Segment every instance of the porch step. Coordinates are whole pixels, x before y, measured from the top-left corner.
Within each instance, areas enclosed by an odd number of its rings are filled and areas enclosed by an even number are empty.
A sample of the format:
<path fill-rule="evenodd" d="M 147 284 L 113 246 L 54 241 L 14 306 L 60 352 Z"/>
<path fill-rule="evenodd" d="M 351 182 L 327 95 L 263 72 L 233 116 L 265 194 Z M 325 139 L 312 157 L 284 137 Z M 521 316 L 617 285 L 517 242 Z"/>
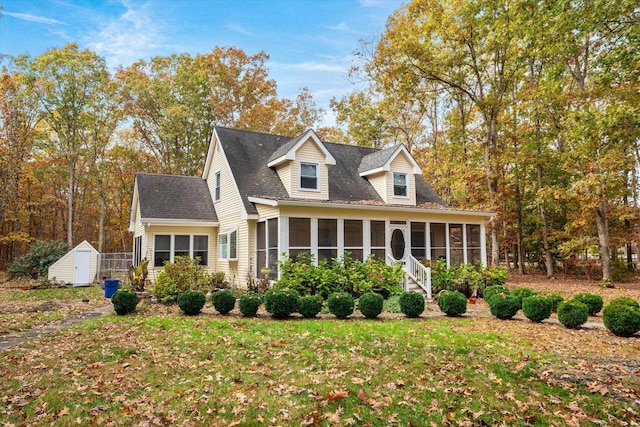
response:
<path fill-rule="evenodd" d="M 426 300 L 428 300 L 426 291 L 421 287 L 412 279 L 409 277 L 407 277 L 407 291 L 413 291 L 417 292 L 422 295 L 425 299 Z"/>

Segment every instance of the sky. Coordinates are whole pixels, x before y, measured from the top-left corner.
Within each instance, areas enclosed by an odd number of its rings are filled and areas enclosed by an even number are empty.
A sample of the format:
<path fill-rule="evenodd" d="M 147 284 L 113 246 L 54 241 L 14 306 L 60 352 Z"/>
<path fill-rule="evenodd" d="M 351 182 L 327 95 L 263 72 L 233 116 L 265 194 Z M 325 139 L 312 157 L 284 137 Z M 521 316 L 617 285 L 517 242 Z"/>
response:
<path fill-rule="evenodd" d="M 333 96 L 339 99 L 359 87 L 347 77 L 348 69 L 355 64 L 353 53 L 361 47 L 361 40 L 370 41 L 378 39 L 385 29 L 387 18 L 406 1 L 396 0 L 107 0 L 0 0 L 0 55 L 28 54 L 34 57 L 51 48 L 61 48 L 69 42 L 76 42 L 81 49 L 87 48 L 104 57 L 110 70 L 129 65 L 137 60 L 186 52 L 192 54 L 209 52 L 216 46 L 233 46 L 253 55 L 263 50 L 271 57 L 267 64 L 270 77 L 277 82 L 279 97 L 294 99 L 303 87 L 308 87 L 318 106 L 326 110 L 323 126 L 336 123 L 328 102 Z"/>

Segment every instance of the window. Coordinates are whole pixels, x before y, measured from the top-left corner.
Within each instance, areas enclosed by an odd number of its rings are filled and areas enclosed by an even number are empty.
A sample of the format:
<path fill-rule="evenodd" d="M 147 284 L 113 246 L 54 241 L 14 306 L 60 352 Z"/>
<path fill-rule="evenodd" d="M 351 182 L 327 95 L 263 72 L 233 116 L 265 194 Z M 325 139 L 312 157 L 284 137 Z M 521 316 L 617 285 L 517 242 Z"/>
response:
<path fill-rule="evenodd" d="M 386 226 L 384 221 L 370 221 L 371 252 L 377 259 L 385 260 L 385 253 L 386 243 L 385 230 Z"/>
<path fill-rule="evenodd" d="M 363 224 L 362 220 L 344 220 L 344 251 L 351 253 L 351 258 L 355 260 L 363 260 Z"/>
<path fill-rule="evenodd" d="M 337 258 L 337 219 L 318 219 L 318 261 L 325 259 L 330 261 L 335 258 Z"/>
<path fill-rule="evenodd" d="M 220 172 L 215 173 L 214 188 L 215 186 L 214 193 L 214 201 L 216 201 L 220 200 L 220 190 L 221 180 L 221 176 Z"/>
<path fill-rule="evenodd" d="M 450 263 L 453 264 L 462 264 L 464 261 L 464 256 L 463 249 L 464 251 L 463 234 L 463 228 L 462 224 L 449 224 L 449 239 L 451 260 Z"/>
<path fill-rule="evenodd" d="M 426 248 L 425 227 L 425 223 L 417 222 L 411 222 L 411 252 L 412 256 L 419 260 L 424 260 L 426 257 Z"/>
<path fill-rule="evenodd" d="M 225 232 L 218 235 L 218 260 L 237 260 L 237 230 L 230 230 Z"/>
<path fill-rule="evenodd" d="M 393 191 L 394 196 L 401 197 L 408 197 L 407 182 L 407 174 L 401 173 L 393 173 Z"/>
<path fill-rule="evenodd" d="M 139 266 L 141 262 L 142 258 L 142 236 L 136 236 L 134 240 L 134 266 Z"/>
<path fill-rule="evenodd" d="M 436 261 L 440 259 L 447 260 L 446 233 L 446 224 L 442 223 L 430 223 L 431 255 L 431 260 Z"/>
<path fill-rule="evenodd" d="M 306 190 L 318 190 L 318 177 L 317 173 L 318 171 L 317 164 L 305 163 L 300 163 L 300 188 Z"/>
<path fill-rule="evenodd" d="M 278 219 L 276 218 L 265 221 L 258 222 L 256 230 L 257 234 L 257 254 L 256 258 L 257 264 L 256 274 L 259 275 L 262 268 L 266 267 L 270 268 L 269 278 L 274 280 L 277 276 L 278 244 Z"/>
<path fill-rule="evenodd" d="M 187 256 L 193 258 L 199 257 L 199 261 L 200 265 L 208 265 L 208 242 L 209 236 L 205 235 L 154 235 L 154 267 L 163 267 L 165 262 L 174 262 L 176 256 Z"/>
<path fill-rule="evenodd" d="M 311 253 L 311 223 L 309 218 L 289 218 L 289 255 L 292 259 L 296 259 L 299 254 L 304 253 Z"/>
<path fill-rule="evenodd" d="M 481 261 L 481 248 L 480 229 L 480 225 L 467 224 L 466 227 L 467 258 L 467 263 L 474 264 Z"/>

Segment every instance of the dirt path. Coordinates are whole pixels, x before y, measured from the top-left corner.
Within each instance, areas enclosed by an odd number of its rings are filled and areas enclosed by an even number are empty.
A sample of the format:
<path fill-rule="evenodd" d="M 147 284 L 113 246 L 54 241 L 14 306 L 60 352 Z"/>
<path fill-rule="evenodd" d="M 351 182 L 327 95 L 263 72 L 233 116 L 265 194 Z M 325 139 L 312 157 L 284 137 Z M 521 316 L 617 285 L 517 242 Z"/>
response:
<path fill-rule="evenodd" d="M 40 328 L 35 328 L 24 331 L 0 336 L 0 350 L 7 349 L 21 344 L 32 339 L 38 338 L 44 335 L 54 333 L 61 329 L 73 324 L 87 320 L 96 318 L 113 313 L 113 307 L 111 304 L 92 310 L 76 314 L 68 317 L 55 324 Z"/>

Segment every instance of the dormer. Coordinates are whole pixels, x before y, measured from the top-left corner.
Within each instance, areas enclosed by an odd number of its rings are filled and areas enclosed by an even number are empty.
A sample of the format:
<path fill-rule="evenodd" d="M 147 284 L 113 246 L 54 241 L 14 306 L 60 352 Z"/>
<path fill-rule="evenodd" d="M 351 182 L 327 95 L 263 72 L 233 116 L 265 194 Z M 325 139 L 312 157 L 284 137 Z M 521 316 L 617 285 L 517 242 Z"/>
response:
<path fill-rule="evenodd" d="M 321 141 L 313 130 L 309 130 L 300 136 L 295 138 L 278 148 L 271 156 L 268 161 L 268 167 L 273 168 L 277 171 L 279 177 L 291 198 L 325 200 L 329 199 L 328 165 L 336 165 L 336 160 Z"/>
<path fill-rule="evenodd" d="M 390 204 L 416 206 L 416 194 L 415 175 L 420 175 L 422 171 L 417 163 L 403 144 L 398 145 L 372 153 L 362 158 L 358 171 L 360 176 L 366 178 L 375 189 L 385 203 Z"/>

